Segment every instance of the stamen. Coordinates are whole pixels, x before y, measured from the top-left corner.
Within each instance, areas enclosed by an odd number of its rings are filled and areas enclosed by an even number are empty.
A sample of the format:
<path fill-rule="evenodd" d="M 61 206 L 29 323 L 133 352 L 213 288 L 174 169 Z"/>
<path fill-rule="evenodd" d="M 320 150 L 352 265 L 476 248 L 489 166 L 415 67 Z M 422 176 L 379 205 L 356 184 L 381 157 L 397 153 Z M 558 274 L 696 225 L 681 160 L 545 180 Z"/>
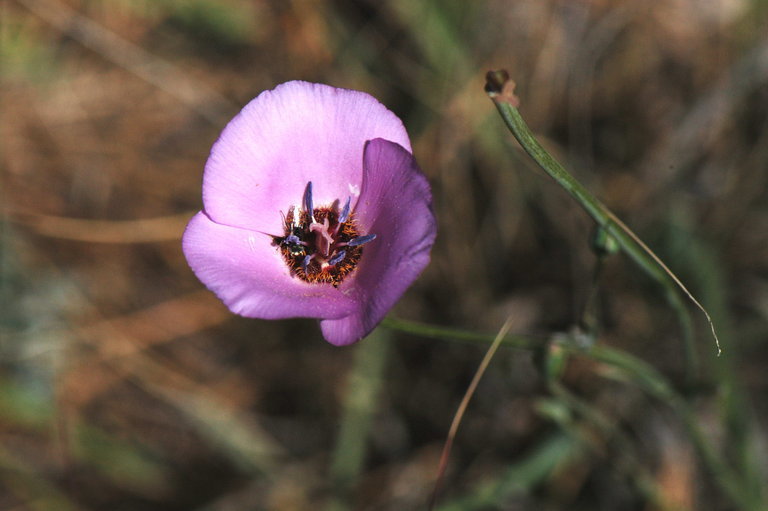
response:
<path fill-rule="evenodd" d="M 343 261 L 346 256 L 346 251 L 342 250 L 341 250 L 328 261 L 328 265 L 334 266 L 340 262 Z"/>
<path fill-rule="evenodd" d="M 303 259 L 301 265 L 304 272 L 306 275 L 308 272 L 308 266 L 311 260 L 314 256 L 312 255 L 306 255 Z"/>
<path fill-rule="evenodd" d="M 376 234 L 370 234 L 361 236 L 351 239 L 346 245 L 352 247 L 360 246 L 372 241 L 376 238 Z"/>
<path fill-rule="evenodd" d="M 364 250 L 361 246 L 373 240 L 377 236 L 373 234 L 360 236 L 351 209 L 351 196 L 347 198 L 342 208 L 340 200 L 336 200 L 329 206 L 321 206 L 315 209 L 312 182 L 307 182 L 299 207 L 291 205 L 286 215 L 281 214 L 285 230 L 283 237 L 273 237 L 273 244 L 277 246 L 292 276 L 311 284 L 329 284 L 338 288 L 347 276 L 356 268 Z"/>
<path fill-rule="evenodd" d="M 310 181 L 307 185 L 305 192 L 304 201 L 305 210 L 308 214 L 313 222 L 315 222 L 314 213 L 313 201 L 312 194 L 312 182 Z"/>
<path fill-rule="evenodd" d="M 351 197 L 348 197 L 344 206 L 338 219 L 338 223 L 340 224 L 344 223 L 347 219 L 349 215 Z"/>

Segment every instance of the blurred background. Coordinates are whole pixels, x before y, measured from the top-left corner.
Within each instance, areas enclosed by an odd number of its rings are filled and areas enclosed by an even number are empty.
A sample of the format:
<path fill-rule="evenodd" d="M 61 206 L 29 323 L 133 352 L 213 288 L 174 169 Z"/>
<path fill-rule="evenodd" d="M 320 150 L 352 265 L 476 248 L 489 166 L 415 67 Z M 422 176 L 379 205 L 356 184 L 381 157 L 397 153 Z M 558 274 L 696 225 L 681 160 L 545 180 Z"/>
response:
<path fill-rule="evenodd" d="M 201 175 L 209 149 L 228 119 L 259 92 L 293 78 L 368 91 L 402 118 L 412 138 L 415 154 L 432 185 L 440 230 L 430 266 L 395 308 L 392 317 L 493 335 L 508 316 L 524 349 L 504 348 L 497 353 L 459 429 L 437 509 L 526 510 L 765 510 L 768 439 L 768 2 L 761 0 L 662 0 L 650 3 L 597 0 L 263 0 L 3 0 L 0 4 L 0 204 L 0 510 L 346 510 L 425 509 L 450 421 L 489 343 L 455 341 L 459 334 L 423 335 L 385 327 L 359 345 L 339 349 L 324 342 L 314 320 L 264 321 L 235 317 L 191 274 L 179 246 L 185 222 L 201 207 Z M 725 351 L 719 359 L 704 316 L 690 306 L 693 350 L 685 349 L 686 316 L 668 305 L 664 290 L 623 255 L 598 259 L 590 244 L 594 226 L 578 205 L 523 155 L 483 91 L 485 71 L 504 67 L 516 82 L 522 114 L 544 145 L 658 253 L 711 312 Z"/>

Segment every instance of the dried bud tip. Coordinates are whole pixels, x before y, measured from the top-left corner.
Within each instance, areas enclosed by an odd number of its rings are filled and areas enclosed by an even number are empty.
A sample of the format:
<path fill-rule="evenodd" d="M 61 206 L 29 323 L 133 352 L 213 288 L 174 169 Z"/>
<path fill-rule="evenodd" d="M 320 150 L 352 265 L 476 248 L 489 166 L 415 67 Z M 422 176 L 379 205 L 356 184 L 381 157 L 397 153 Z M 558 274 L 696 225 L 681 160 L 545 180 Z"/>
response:
<path fill-rule="evenodd" d="M 485 90 L 489 97 L 495 101 L 508 103 L 515 107 L 519 106 L 519 99 L 514 95 L 515 82 L 509 79 L 509 74 L 505 69 L 487 72 Z"/>
<path fill-rule="evenodd" d="M 509 79 L 509 73 L 504 69 L 499 70 L 491 70 L 486 73 L 486 80 L 485 91 L 490 95 L 500 94 L 502 92 L 504 85 Z"/>

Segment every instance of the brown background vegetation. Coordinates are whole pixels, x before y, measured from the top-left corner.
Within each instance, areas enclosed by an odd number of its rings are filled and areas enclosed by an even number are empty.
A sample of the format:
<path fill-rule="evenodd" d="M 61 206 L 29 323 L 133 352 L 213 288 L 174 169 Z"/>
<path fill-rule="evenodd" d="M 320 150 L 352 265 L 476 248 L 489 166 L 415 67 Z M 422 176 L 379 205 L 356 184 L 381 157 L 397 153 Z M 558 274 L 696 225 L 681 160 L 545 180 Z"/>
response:
<path fill-rule="evenodd" d="M 758 0 L 665 0 L 654 2 L 503 0 L 466 1 L 152 0 L 6 0 L 0 4 L 1 109 L 0 352 L 0 510 L 422 509 L 434 482 L 439 453 L 453 413 L 486 348 L 386 330 L 367 342 L 388 345 L 366 359 L 360 347 L 336 348 L 325 343 L 312 319 L 269 322 L 231 315 L 192 275 L 178 243 L 186 221 L 201 205 L 201 172 L 210 147 L 229 118 L 260 91 L 297 78 L 370 92 L 402 118 L 411 135 L 415 154 L 432 184 L 440 230 L 431 265 L 394 311 L 393 316 L 492 334 L 510 314 L 514 332 L 533 340 L 572 339 L 592 292 L 595 257 L 589 246 L 592 224 L 575 203 L 520 153 L 483 91 L 485 70 L 506 67 L 517 82 L 522 114 L 548 149 L 656 250 L 712 312 L 726 352 L 718 360 L 705 323 L 692 309 L 702 370 L 689 378 L 678 321 L 659 287 L 621 255 L 606 260 L 594 304 L 596 344 L 621 348 L 649 362 L 686 397 L 710 444 L 733 467 L 761 465 L 765 474 L 768 305 L 768 3 Z M 636 385 L 616 383 L 610 366 L 589 357 L 570 357 L 560 383 L 609 424 L 602 429 L 548 386 L 540 361 L 548 350 L 503 350 L 497 355 L 459 431 L 441 502 L 448 509 L 735 509 L 717 484 L 718 473 L 698 457 L 679 415 Z M 355 469 L 354 455 L 338 445 L 356 389 L 372 390 L 363 406 L 363 464 Z M 497 498 L 482 501 L 483 487 L 495 484 Z"/>

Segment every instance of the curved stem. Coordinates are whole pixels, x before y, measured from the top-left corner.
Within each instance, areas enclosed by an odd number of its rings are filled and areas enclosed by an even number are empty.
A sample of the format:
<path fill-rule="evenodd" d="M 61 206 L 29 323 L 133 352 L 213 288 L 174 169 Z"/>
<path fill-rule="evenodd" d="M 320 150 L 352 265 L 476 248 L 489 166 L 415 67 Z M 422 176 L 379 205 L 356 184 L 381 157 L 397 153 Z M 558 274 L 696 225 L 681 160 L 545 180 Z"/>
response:
<path fill-rule="evenodd" d="M 618 349 L 597 345 L 585 348 L 575 342 L 562 342 L 557 345 L 571 355 L 584 356 L 612 368 L 617 379 L 621 381 L 631 381 L 651 397 L 670 407 L 681 420 L 688 433 L 692 443 L 704 464 L 711 472 L 722 491 L 742 510 L 760 510 L 760 503 L 754 501 L 749 493 L 744 491 L 745 483 L 739 476 L 719 455 L 707 437 L 694 410 L 681 394 L 677 392 L 669 381 L 651 365 L 633 355 Z M 384 327 L 406 333 L 439 339 L 472 341 L 482 343 L 492 343 L 496 336 L 492 334 L 472 332 L 391 318 L 387 318 L 381 323 Z M 526 349 L 535 349 L 545 347 L 545 343 L 507 334 L 503 337 L 502 344 L 512 347 Z M 603 376 L 611 376 L 611 372 L 602 372 Z"/>
<path fill-rule="evenodd" d="M 550 176 L 576 200 L 598 224 L 603 229 L 616 240 L 623 251 L 651 277 L 664 287 L 671 304 L 679 315 L 686 341 L 686 354 L 689 365 L 689 370 L 695 374 L 698 364 L 693 343 L 690 319 L 677 291 L 681 291 L 705 314 L 716 343 L 718 355 L 721 353 L 720 344 L 710 315 L 672 271 L 664 263 L 640 238 L 582 185 L 558 162 L 547 152 L 535 138 L 517 109 L 519 101 L 514 94 L 514 83 L 510 80 L 506 71 L 491 71 L 487 76 L 486 92 L 493 101 L 505 123 L 527 154 Z"/>

